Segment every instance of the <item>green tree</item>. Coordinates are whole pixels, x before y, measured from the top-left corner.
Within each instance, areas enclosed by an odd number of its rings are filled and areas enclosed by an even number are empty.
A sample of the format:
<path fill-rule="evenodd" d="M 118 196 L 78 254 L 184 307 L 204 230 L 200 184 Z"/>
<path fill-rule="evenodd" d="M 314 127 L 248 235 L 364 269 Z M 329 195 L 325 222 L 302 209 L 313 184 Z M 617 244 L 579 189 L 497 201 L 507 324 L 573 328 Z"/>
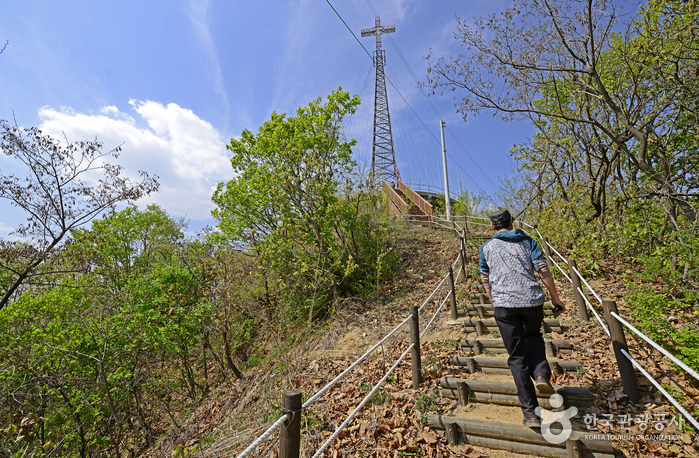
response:
<path fill-rule="evenodd" d="M 0 241 L 0 267 L 11 273 L 10 280 L 2 283 L 3 289 L 0 298 L 0 310 L 5 306 L 24 284 L 31 284 L 44 275 L 56 273 L 53 269 L 40 270 L 40 266 L 50 261 L 61 249 L 71 232 L 90 222 L 101 214 L 112 212 L 118 203 L 133 201 L 158 190 L 158 180 L 141 171 L 141 181 L 133 181 L 120 175 L 123 167 L 106 162 L 111 158 L 117 158 L 121 147 L 105 152 L 101 143 L 97 141 L 86 141 L 63 144 L 34 128 L 24 129 L 0 119 L 0 151 L 17 161 L 26 170 L 26 176 L 22 177 L 0 173 L 0 199 L 4 199 L 27 214 L 26 223 L 16 228 L 14 234 L 26 240 L 22 242 Z"/>
<path fill-rule="evenodd" d="M 243 131 L 240 140 L 233 139 L 228 147 L 234 153 L 231 162 L 237 176 L 228 182 L 219 184 L 212 199 L 217 206 L 212 215 L 217 219 L 222 239 L 244 251 L 252 250 L 260 259 L 260 266 L 266 278 L 289 296 L 294 304 L 290 311 L 294 318 L 311 320 L 328 312 L 330 306 L 338 300 L 344 291 L 350 291 L 359 284 L 347 280 L 357 268 L 364 273 L 375 272 L 376 252 L 369 256 L 363 249 L 361 235 L 373 237 L 376 227 L 370 219 L 362 216 L 357 199 L 366 198 L 366 192 L 354 189 L 351 175 L 355 165 L 351 157 L 351 150 L 356 141 L 342 141 L 342 121 L 345 116 L 354 112 L 361 101 L 340 88 L 329 94 L 324 104 L 320 98 L 296 110 L 296 117 L 274 112 L 256 134 L 248 130 Z"/>

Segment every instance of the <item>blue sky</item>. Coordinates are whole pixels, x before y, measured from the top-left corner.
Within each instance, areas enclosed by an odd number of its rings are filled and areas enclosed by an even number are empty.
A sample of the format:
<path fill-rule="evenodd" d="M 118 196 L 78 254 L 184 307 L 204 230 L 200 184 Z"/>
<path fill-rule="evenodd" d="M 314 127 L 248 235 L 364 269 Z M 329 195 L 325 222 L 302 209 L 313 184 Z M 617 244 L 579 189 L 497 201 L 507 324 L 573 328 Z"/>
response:
<path fill-rule="evenodd" d="M 131 175 L 142 169 L 160 176 L 161 192 L 138 204 L 157 202 L 173 215 L 188 217 L 193 231 L 212 223 L 210 195 L 216 183 L 233 177 L 225 144 L 244 129 L 256 130 L 274 111 L 288 112 L 340 86 L 363 97 L 364 105 L 347 123 L 347 133 L 359 141 L 356 156 L 361 164 L 371 163 L 371 113 L 373 109 L 373 71 L 370 59 L 325 0 L 266 1 L 168 0 L 104 2 L 88 1 L 5 0 L 0 18 L 0 43 L 10 41 L 0 60 L 0 119 L 15 119 L 22 126 L 40 126 L 47 133 L 72 140 L 99 138 L 108 148 L 124 143 L 120 162 Z M 534 133 L 527 124 L 503 123 L 487 114 L 464 121 L 455 111 L 452 93 L 430 99 L 468 154 L 447 134 L 447 150 L 458 165 L 451 164 L 452 190 L 460 181 L 471 192 L 495 193 L 499 175 L 513 174 L 508 150 Z M 426 57 L 431 48 L 436 55 L 451 56 L 460 52 L 454 37 L 456 14 L 467 19 L 507 8 L 508 0 L 438 1 L 372 0 L 384 24 L 397 26 L 392 38 L 419 79 L 426 77 Z M 439 119 L 418 89 L 390 40 L 384 36 L 388 74 L 412 108 L 389 86 L 389 97 L 398 165 L 404 180 L 441 185 L 441 148 L 439 144 Z M 360 29 L 374 26 L 374 15 L 366 0 L 334 0 L 332 4 L 370 52 L 375 48 L 374 38 L 360 38 Z M 20 217 L 1 202 L 0 237 L 5 237 Z M 0 168 L 12 167 L 6 158 L 0 158 Z M 477 169 L 468 153 L 488 175 Z"/>

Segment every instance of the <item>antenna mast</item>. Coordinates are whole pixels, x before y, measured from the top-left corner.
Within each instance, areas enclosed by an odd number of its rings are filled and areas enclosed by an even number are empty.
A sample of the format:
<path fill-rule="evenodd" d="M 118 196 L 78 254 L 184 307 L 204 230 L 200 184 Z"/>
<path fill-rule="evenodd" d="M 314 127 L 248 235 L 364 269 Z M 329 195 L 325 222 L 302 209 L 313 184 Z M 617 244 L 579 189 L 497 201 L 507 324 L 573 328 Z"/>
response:
<path fill-rule="evenodd" d="M 373 137 L 372 162 L 370 173 L 372 178 L 379 178 L 389 181 L 395 182 L 401 178 L 396 164 L 389 109 L 384 70 L 386 58 L 381 46 L 381 34 L 395 32 L 395 25 L 381 25 L 380 17 L 376 15 L 374 28 L 362 29 L 361 37 L 376 36 L 376 50 L 373 54 L 374 65 L 376 69 Z"/>

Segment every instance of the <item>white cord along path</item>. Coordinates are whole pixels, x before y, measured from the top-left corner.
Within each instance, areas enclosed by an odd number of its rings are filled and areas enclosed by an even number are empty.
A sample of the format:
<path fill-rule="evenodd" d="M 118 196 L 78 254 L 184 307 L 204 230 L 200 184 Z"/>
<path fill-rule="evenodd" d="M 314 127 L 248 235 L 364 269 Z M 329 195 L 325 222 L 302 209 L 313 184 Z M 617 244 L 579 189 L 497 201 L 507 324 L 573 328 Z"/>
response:
<path fill-rule="evenodd" d="M 615 312 L 611 312 L 611 315 L 615 318 L 656 349 L 672 360 L 676 364 L 696 379 L 699 380 L 699 373 L 698 373 L 673 355 L 659 345 L 641 332 L 627 321 L 622 318 Z"/>
<path fill-rule="evenodd" d="M 364 406 L 368 401 L 382 385 L 388 377 L 403 360 L 414 346 L 415 345 L 411 343 L 408 348 L 391 368 L 385 375 L 352 412 L 313 456 L 312 458 L 317 458 L 321 456 L 325 450 L 335 439 L 339 434 Z"/>
<path fill-rule="evenodd" d="M 580 288 L 581 287 L 577 287 L 578 292 L 579 292 L 586 303 L 607 335 L 611 338 L 611 336 L 610 332 L 603 322 L 598 314 L 583 292 Z"/>
<path fill-rule="evenodd" d="M 286 414 L 281 417 L 272 425 L 257 439 L 251 444 L 242 452 L 236 458 L 245 458 L 270 436 L 273 431 L 283 424 L 283 422 L 287 420 L 288 414 Z"/>
<path fill-rule="evenodd" d="M 696 430 L 699 430 L 699 422 L 686 411 L 664 388 L 626 351 L 622 347 L 621 351 L 624 355 L 664 396 L 683 414 Z"/>

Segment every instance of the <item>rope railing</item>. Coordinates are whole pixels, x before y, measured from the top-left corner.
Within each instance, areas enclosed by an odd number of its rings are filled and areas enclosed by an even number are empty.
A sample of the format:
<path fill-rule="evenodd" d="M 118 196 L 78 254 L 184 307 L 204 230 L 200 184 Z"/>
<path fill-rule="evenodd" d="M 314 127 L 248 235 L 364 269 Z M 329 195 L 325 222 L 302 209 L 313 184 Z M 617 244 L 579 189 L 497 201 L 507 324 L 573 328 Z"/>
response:
<path fill-rule="evenodd" d="M 272 434 L 272 432 L 285 422 L 288 418 L 288 414 L 284 414 L 260 436 L 242 452 L 235 458 L 245 458 L 253 451 Z"/>
<path fill-rule="evenodd" d="M 621 349 L 622 354 L 651 382 L 673 405 L 676 409 L 682 413 L 685 418 L 692 424 L 694 428 L 699 430 L 699 422 L 684 409 L 681 404 L 673 398 L 641 365 L 625 350 Z"/>
<path fill-rule="evenodd" d="M 569 263 L 554 247 L 549 244 L 551 243 L 546 242 L 546 243 L 552 251 L 553 250 L 566 264 L 570 264 Z"/>
<path fill-rule="evenodd" d="M 376 392 L 383 384 L 391 374 L 403 360 L 412 349 L 415 344 L 410 344 L 408 348 L 384 376 L 345 420 L 326 441 L 313 456 L 313 458 L 317 458 L 321 456 L 325 450 L 337 437 L 341 432 L 373 396 Z"/>
<path fill-rule="evenodd" d="M 370 355 L 374 351 L 379 347 L 389 338 L 395 334 L 395 333 L 412 319 L 412 315 L 409 315 L 404 321 L 397 326 L 387 335 L 382 339 L 338 376 L 312 397 L 304 403 L 302 407 L 305 408 L 309 407 L 314 401 L 324 394 L 346 375 L 350 371 Z"/>
<path fill-rule="evenodd" d="M 414 313 L 411 314 L 378 342 L 355 361 L 346 369 L 305 402 L 300 409 L 306 409 L 326 393 L 384 343 L 410 321 L 414 319 Z M 416 343 L 411 343 L 409 347 L 379 383 L 357 407 L 314 456 L 319 456 L 361 409 L 376 391 L 385 381 L 390 374 L 403 360 L 409 351 L 414 347 Z M 284 414 L 250 445 L 237 456 L 237 458 L 245 458 L 270 436 L 275 430 L 287 420 L 291 421 L 288 414 Z M 440 289 L 449 277 L 448 272 L 420 307 L 416 309 L 418 314 L 423 309 Z M 454 291 L 450 290 L 419 337 L 424 335 L 438 315 Z M 452 267 L 452 271 L 461 258 L 462 254 L 460 250 Z M 454 284 L 460 277 L 463 267 L 459 267 Z M 456 232 L 460 235 L 454 228 L 447 228 Z"/>
<path fill-rule="evenodd" d="M 445 302 L 446 303 L 450 296 L 451 292 L 449 292 L 445 297 L 437 310 L 433 315 L 432 319 L 429 321 L 427 325 L 423 331 L 420 335 L 421 340 L 425 334 L 444 306 Z"/>
<path fill-rule="evenodd" d="M 457 274 L 454 281 L 456 282 L 454 283 L 457 283 L 459 279 L 460 275 L 462 272 L 463 271 L 463 267 L 460 267 L 458 272 L 457 273 Z"/>
<path fill-rule="evenodd" d="M 699 380 L 699 373 L 698 373 L 669 352 L 640 331 L 632 325 L 627 321 L 620 317 L 617 313 L 611 312 L 612 317 L 613 316 L 620 322 L 630 329 L 649 344 L 669 358 L 675 363 L 696 379 Z"/>
<path fill-rule="evenodd" d="M 589 290 L 595 297 L 599 302 L 601 304 L 602 304 L 602 300 L 599 296 L 584 278 L 576 268 L 577 267 L 573 267 L 573 269 L 581 280 Z"/>
<path fill-rule="evenodd" d="M 646 378 L 647 378 L 656 389 L 692 424 L 695 429 L 699 429 L 699 422 L 666 390 L 654 378 L 646 369 L 628 353 L 623 331 L 617 331 L 616 337 L 605 324 L 580 287 L 576 286 L 577 291 L 594 315 L 597 321 L 609 338 L 614 342 L 621 343 L 620 353 Z M 609 320 L 611 316 L 625 326 L 693 377 L 699 381 L 699 373 L 684 363 L 675 356 L 640 331 L 616 312 L 616 304 L 612 301 L 605 303 L 573 264 L 572 270 L 597 300 L 603 305 L 608 316 L 607 321 L 611 327 Z M 623 384 L 627 383 L 625 376 L 632 380 L 632 386 L 638 386 L 634 375 L 622 371 L 621 362 L 618 362 Z M 573 282 L 554 259 L 550 256 L 548 257 L 572 284 Z M 552 246 L 546 242 L 549 248 L 565 262 L 571 264 Z M 545 240 L 542 234 L 534 227 L 541 240 Z"/>
<path fill-rule="evenodd" d="M 572 280 L 565 272 L 555 260 L 551 257 L 549 258 L 561 272 L 571 284 L 573 283 Z"/>
<path fill-rule="evenodd" d="M 439 284 L 433 291 L 430 295 L 423 303 L 419 308 L 420 313 L 421 312 L 423 308 L 427 305 L 430 300 L 448 278 L 448 273 L 447 273 Z"/>
<path fill-rule="evenodd" d="M 610 331 L 608 329 L 603 322 L 595 309 L 589 301 L 586 296 L 580 288 L 578 287 L 577 289 L 581 296 L 584 300 L 592 312 L 602 328 L 603 328 L 606 334 L 610 337 L 611 337 Z"/>

